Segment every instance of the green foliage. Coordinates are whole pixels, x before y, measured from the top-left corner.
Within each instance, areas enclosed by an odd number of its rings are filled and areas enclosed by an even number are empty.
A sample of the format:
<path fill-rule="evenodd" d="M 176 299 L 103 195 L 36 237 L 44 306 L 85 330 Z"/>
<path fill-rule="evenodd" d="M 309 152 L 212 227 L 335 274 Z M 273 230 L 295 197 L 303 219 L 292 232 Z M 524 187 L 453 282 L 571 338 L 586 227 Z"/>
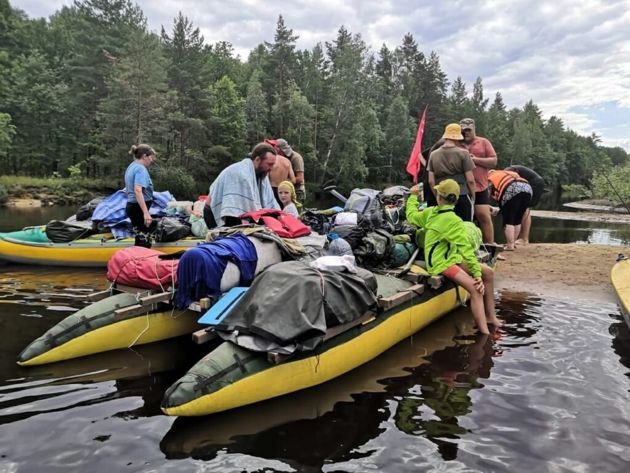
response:
<path fill-rule="evenodd" d="M 8 192 L 5 186 L 1 185 L 0 186 L 0 205 L 5 204 L 8 200 Z"/>
<path fill-rule="evenodd" d="M 245 145 L 244 141 L 246 125 L 245 101 L 239 94 L 233 81 L 227 76 L 222 76 L 210 89 L 211 104 L 210 111 L 210 124 L 209 129 L 213 143 L 220 143 L 227 147 L 233 156 L 239 156 L 245 154 Z"/>
<path fill-rule="evenodd" d="M 607 199 L 620 204 L 630 205 L 630 165 L 626 165 L 613 168 L 609 171 L 600 170 L 595 172 L 592 184 L 594 197 L 603 199 Z"/>
<path fill-rule="evenodd" d="M 77 163 L 79 164 L 72 165 L 68 167 L 68 171 L 70 179 L 76 180 L 80 178 L 82 172 L 81 167 L 81 163 Z"/>
<path fill-rule="evenodd" d="M 572 200 L 581 200 L 586 199 L 592 197 L 590 190 L 585 186 L 580 184 L 566 184 L 562 186 L 562 193 L 563 197 L 568 198 Z"/>
<path fill-rule="evenodd" d="M 498 154 L 500 168 L 514 163 L 531 167 L 544 177 L 550 189 L 566 183 L 597 187 L 603 172 L 613 173 L 630 162 L 626 150 L 601 146 L 598 136 L 581 136 L 566 128 L 560 117 L 543 118 L 542 112 L 532 101 L 508 111 L 499 92 L 491 103 L 485 95 L 481 77 L 469 86 L 460 78 L 448 79 L 435 52 L 424 54 L 412 34 L 405 34 L 397 47 L 382 46 L 377 54 L 369 49 L 360 36 L 341 26 L 332 40 L 303 51 L 297 48 L 298 35 L 279 15 L 272 40 L 255 47 L 243 62 L 227 40 L 207 45 L 198 27 L 180 12 L 168 32 L 163 28 L 159 37 L 149 32 L 143 12 L 132 0 L 76 0 L 47 19 L 29 19 L 25 13 L 0 0 L 0 173 L 34 176 L 70 175 L 82 182 L 114 177 L 118 183 L 130 159 L 127 152 L 131 144 L 145 142 L 156 148 L 165 184 L 179 194 L 203 191 L 224 167 L 240 159 L 251 146 L 267 137 L 284 138 L 305 158 L 307 184 L 320 183 L 332 179 L 349 188 L 369 182 L 376 187 L 384 183 L 410 183 L 404 169 L 422 110 L 428 108 L 423 147 L 427 148 L 441 137 L 445 125 L 469 115 L 476 120 L 478 134 L 490 138 Z"/>
<path fill-rule="evenodd" d="M 163 191 L 168 190 L 178 200 L 192 200 L 196 197 L 197 187 L 195 181 L 187 169 L 179 166 L 156 166 L 151 170 L 155 191 Z"/>
<path fill-rule="evenodd" d="M 108 179 L 104 178 L 98 179 L 89 179 L 85 178 L 73 179 L 54 176 L 47 178 L 43 178 L 24 176 L 0 175 L 0 185 L 10 191 L 16 188 L 32 188 L 51 189 L 57 191 L 62 191 L 66 190 L 71 191 L 80 188 L 91 190 L 104 190 L 102 189 L 112 190 L 120 188 L 120 179 Z"/>
<path fill-rule="evenodd" d="M 9 149 L 16 131 L 16 127 L 11 124 L 11 115 L 4 113 L 0 113 L 0 158 L 6 155 L 8 149 Z"/>

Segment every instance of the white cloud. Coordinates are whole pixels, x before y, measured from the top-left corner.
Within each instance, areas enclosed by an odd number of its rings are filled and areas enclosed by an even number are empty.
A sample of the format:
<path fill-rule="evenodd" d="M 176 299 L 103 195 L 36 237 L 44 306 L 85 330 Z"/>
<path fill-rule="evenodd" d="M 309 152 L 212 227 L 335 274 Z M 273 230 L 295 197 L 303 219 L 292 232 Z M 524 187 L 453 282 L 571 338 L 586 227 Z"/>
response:
<path fill-rule="evenodd" d="M 163 24 L 168 31 L 176 14 L 181 11 L 199 27 L 207 42 L 230 41 L 243 60 L 258 43 L 273 40 L 278 15 L 283 14 L 286 26 L 299 36 L 298 47 L 311 49 L 317 42 L 333 41 L 341 24 L 354 34 L 359 33 L 375 52 L 385 43 L 391 48 L 400 44 L 407 31 L 413 34 L 421 50 L 428 54 L 432 49 L 438 54 L 443 68 L 451 80 L 460 75 L 471 89 L 475 78 L 482 77 L 486 96 L 491 98 L 500 90 L 507 105 L 520 107 L 531 98 L 541 109 L 545 117 L 557 115 L 571 128 L 583 134 L 600 133 L 604 143 L 623 143 L 629 151 L 630 129 L 626 138 L 607 134 L 614 124 L 596 120 L 590 107 L 612 102 L 621 107 L 630 107 L 630 35 L 627 31 L 630 23 L 630 0 L 584 0 L 577 6 L 574 1 L 532 2 L 528 0 L 501 0 L 434 2 L 430 0 L 325 0 L 317 1 L 237 0 L 233 1 L 165 0 L 158 2 L 138 0 L 153 30 L 158 31 Z M 48 16 L 65 4 L 71 4 L 69 0 L 20 0 L 19 7 L 34 17 Z"/>

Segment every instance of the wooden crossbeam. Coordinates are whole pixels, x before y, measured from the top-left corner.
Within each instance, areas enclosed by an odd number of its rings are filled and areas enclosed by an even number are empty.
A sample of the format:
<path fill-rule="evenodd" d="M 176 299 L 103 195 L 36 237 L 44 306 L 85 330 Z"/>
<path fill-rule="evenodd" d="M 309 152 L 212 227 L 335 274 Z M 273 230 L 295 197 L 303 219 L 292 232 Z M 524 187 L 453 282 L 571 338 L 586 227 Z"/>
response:
<path fill-rule="evenodd" d="M 145 314 L 149 312 L 155 308 L 155 305 L 146 305 L 137 304 L 128 306 L 114 311 L 114 320 L 121 320 L 127 318 L 133 317 L 137 315 Z"/>
<path fill-rule="evenodd" d="M 326 330 L 326 334 L 323 341 L 325 341 L 346 331 L 361 324 L 366 323 L 374 319 L 375 315 L 374 311 L 368 311 L 360 317 L 348 323 L 335 326 L 331 327 Z"/>
<path fill-rule="evenodd" d="M 212 340 L 218 337 L 218 336 L 212 327 L 208 327 L 197 331 L 192 334 L 192 339 L 195 344 L 202 344 Z"/>
<path fill-rule="evenodd" d="M 441 276 L 432 276 L 428 278 L 427 282 L 431 288 L 431 289 L 436 290 L 440 288 L 442 286 L 443 282 L 443 277 Z"/>
<path fill-rule="evenodd" d="M 154 294 L 143 297 L 139 299 L 139 303 L 144 306 L 155 303 L 160 302 L 167 302 L 171 300 L 173 293 L 171 292 L 161 292 L 163 293 Z"/>
<path fill-rule="evenodd" d="M 424 284 L 417 284 L 409 287 L 401 291 L 394 295 L 386 297 L 382 297 L 378 299 L 378 304 L 382 309 L 387 310 L 397 306 L 410 300 L 420 295 L 424 292 Z"/>
<path fill-rule="evenodd" d="M 111 291 L 108 289 L 106 290 L 92 293 L 87 295 L 86 300 L 90 302 L 95 302 L 106 298 L 110 296 L 111 296 Z"/>

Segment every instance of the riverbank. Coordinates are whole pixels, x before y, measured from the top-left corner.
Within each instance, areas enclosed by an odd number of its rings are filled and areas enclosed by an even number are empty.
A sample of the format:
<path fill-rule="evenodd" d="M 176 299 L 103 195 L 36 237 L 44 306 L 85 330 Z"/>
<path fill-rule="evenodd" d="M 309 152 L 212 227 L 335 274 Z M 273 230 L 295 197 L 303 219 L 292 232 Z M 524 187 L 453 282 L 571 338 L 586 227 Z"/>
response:
<path fill-rule="evenodd" d="M 515 251 L 502 253 L 506 260 L 499 262 L 495 278 L 496 291 L 506 290 L 514 292 L 526 292 L 555 297 L 607 302 L 616 302 L 615 295 L 610 282 L 610 271 L 615 262 L 617 255 L 621 252 L 630 253 L 630 247 L 581 244 L 531 244 L 519 247 Z"/>
<path fill-rule="evenodd" d="M 110 194 L 118 188 L 116 183 L 103 180 L 95 180 L 83 178 L 76 179 L 64 178 L 37 178 L 14 176 L 0 176 L 0 198 L 0 205 L 23 208 L 33 208 L 49 206 L 82 205 L 97 196 Z"/>

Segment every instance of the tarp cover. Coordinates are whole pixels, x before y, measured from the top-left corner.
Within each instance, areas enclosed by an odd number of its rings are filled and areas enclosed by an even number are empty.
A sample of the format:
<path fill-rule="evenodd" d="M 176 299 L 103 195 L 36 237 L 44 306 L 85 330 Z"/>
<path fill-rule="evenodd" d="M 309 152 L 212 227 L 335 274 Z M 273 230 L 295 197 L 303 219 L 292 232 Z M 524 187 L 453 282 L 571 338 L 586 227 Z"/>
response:
<path fill-rule="evenodd" d="M 250 289 L 240 300 L 221 324 L 216 327 L 220 336 L 245 348 L 256 351 L 272 351 L 285 354 L 313 349 L 323 340 L 327 327 L 345 323 L 355 320 L 376 304 L 376 280 L 370 272 L 360 269 L 358 274 L 318 270 L 301 261 L 289 261 L 271 266 L 255 279 Z"/>

